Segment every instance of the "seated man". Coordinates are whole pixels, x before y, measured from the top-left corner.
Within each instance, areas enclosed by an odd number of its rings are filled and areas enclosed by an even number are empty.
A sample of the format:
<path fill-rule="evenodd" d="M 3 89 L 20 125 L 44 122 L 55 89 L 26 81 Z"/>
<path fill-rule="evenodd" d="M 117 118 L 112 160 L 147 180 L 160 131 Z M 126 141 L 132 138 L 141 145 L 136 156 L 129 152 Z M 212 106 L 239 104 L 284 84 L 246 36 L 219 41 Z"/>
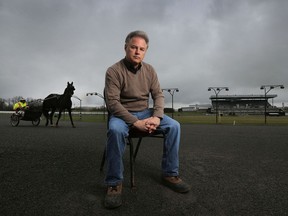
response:
<path fill-rule="evenodd" d="M 164 97 L 155 71 L 152 66 L 142 61 L 148 48 L 149 40 L 145 32 L 139 31 L 133 31 L 126 38 L 124 47 L 126 54 L 125 58 L 116 63 L 107 69 L 105 80 L 105 92 L 107 107 L 111 115 L 108 128 L 106 152 L 107 170 L 105 181 L 108 187 L 104 202 L 105 208 L 115 208 L 120 206 L 122 202 L 121 198 L 123 175 L 123 164 L 122 159 L 126 145 L 125 138 L 128 134 L 130 128 L 134 127 L 141 131 L 151 133 L 158 127 L 165 129 L 166 133 L 162 163 L 162 180 L 163 184 L 175 191 L 180 193 L 184 193 L 190 191 L 190 186 L 179 178 L 179 162 L 178 153 L 180 141 L 180 124 L 176 121 L 168 116 L 164 115 Z M 153 110 L 148 109 L 150 93 L 153 100 Z"/>
<path fill-rule="evenodd" d="M 13 107 L 13 110 L 15 110 L 16 114 L 20 116 L 21 117 L 25 116 L 24 115 L 25 109 L 27 109 L 30 107 L 27 104 L 26 100 L 23 98 L 21 98 L 19 102 L 15 103 Z"/>

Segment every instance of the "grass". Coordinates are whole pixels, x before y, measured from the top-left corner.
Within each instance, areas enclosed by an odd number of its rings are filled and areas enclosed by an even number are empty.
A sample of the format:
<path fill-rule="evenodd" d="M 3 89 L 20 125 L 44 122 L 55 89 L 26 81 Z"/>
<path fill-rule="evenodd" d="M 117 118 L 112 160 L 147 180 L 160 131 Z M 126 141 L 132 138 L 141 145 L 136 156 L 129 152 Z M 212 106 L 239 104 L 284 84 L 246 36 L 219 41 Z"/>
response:
<path fill-rule="evenodd" d="M 237 116 L 218 116 L 218 124 L 227 125 L 265 125 L 265 119 L 263 115 L 241 115 Z M 178 121 L 183 124 L 216 124 L 216 115 L 208 115 L 201 113 L 184 112 L 180 113 L 174 113 L 174 118 Z M 95 115 L 88 115 L 80 115 L 74 115 L 73 118 L 75 121 L 96 122 L 106 122 L 107 116 L 104 118 L 103 114 Z M 271 125 L 283 125 L 288 126 L 288 116 L 266 116 L 266 124 Z M 171 113 L 167 113 L 168 116 L 172 117 Z M 64 117 L 67 121 L 68 116 Z"/>
<path fill-rule="evenodd" d="M 230 125 L 228 124 L 235 125 L 263 125 L 265 124 L 265 120 L 264 116 L 254 116 L 248 115 L 246 116 L 220 116 L 218 119 L 218 124 L 223 124 Z M 175 119 L 182 123 L 195 124 L 216 124 L 216 117 L 214 116 L 207 116 L 201 115 L 199 116 L 176 116 Z M 288 117 L 285 116 L 281 117 L 273 117 L 267 116 L 266 120 L 266 124 L 279 125 L 288 125 Z"/>
<path fill-rule="evenodd" d="M 241 115 L 237 116 L 218 116 L 218 124 L 225 125 L 265 125 L 265 119 L 263 115 Z M 178 121 L 183 124 L 216 124 L 216 115 L 208 115 L 201 113 L 184 112 L 180 113 L 176 112 L 174 114 L 174 118 Z M 106 122 L 108 116 L 101 114 L 73 114 L 73 121 L 94 122 Z M 288 116 L 267 116 L 266 121 L 266 125 L 279 125 L 288 126 Z M 61 120 L 69 120 L 68 114 L 62 115 Z M 0 118 L 9 118 L 10 114 L 0 114 Z M 171 113 L 167 113 L 168 116 L 172 117 Z M 42 121 L 44 121 L 44 117 L 42 115 Z M 55 118 L 54 122 L 57 119 Z"/>

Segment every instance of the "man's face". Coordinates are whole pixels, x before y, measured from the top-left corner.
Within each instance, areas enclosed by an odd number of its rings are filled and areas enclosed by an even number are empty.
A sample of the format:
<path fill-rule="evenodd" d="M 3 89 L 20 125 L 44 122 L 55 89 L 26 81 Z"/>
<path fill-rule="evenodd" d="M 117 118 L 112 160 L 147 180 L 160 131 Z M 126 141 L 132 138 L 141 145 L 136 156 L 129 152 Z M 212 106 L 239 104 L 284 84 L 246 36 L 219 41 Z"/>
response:
<path fill-rule="evenodd" d="M 140 63 L 141 63 L 144 58 L 148 47 L 144 39 L 140 37 L 133 37 L 125 46 L 126 58 L 128 61 L 135 65 L 137 65 Z"/>

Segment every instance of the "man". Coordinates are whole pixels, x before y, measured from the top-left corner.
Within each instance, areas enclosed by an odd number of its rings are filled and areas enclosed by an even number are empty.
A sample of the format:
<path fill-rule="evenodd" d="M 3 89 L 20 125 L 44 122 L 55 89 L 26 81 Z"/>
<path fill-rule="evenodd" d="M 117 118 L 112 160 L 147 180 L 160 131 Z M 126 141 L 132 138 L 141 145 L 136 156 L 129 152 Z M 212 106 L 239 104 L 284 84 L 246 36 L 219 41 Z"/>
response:
<path fill-rule="evenodd" d="M 120 206 L 122 202 L 121 198 L 123 175 L 123 166 L 122 157 L 124 153 L 126 144 L 125 140 L 131 127 L 136 128 L 141 131 L 152 132 L 158 127 L 164 128 L 167 134 L 164 143 L 162 163 L 162 183 L 178 193 L 184 193 L 190 191 L 190 186 L 180 179 L 178 171 L 179 165 L 178 153 L 180 140 L 180 124 L 176 121 L 168 116 L 164 115 L 164 97 L 155 71 L 153 67 L 143 61 L 149 44 L 149 39 L 145 32 L 141 31 L 135 31 L 128 34 L 125 41 L 125 58 L 116 63 L 107 69 L 105 80 L 105 95 L 107 107 L 111 115 L 108 127 L 106 152 L 107 170 L 105 181 L 108 187 L 104 202 L 105 208 L 115 208 Z M 149 103 L 149 97 L 150 93 L 153 100 L 153 110 L 148 109 Z"/>
<path fill-rule="evenodd" d="M 20 98 L 19 102 L 15 103 L 13 107 L 13 111 L 14 110 L 16 111 L 16 115 L 17 114 L 20 116 L 24 116 L 24 110 L 28 108 L 29 108 L 27 104 L 25 99 L 24 98 Z"/>

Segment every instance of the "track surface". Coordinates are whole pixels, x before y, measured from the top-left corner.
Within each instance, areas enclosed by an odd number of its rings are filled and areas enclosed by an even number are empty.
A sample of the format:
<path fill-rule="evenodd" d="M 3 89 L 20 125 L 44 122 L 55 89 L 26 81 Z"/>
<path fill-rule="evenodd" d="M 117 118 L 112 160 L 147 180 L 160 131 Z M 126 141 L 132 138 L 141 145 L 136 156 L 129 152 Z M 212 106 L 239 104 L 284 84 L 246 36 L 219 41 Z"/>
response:
<path fill-rule="evenodd" d="M 202 216 L 233 215 L 288 215 L 288 128 L 281 126 L 241 126 L 205 125 L 182 125 L 182 139 L 180 153 L 180 172 L 183 179 L 192 185 L 192 191 L 187 194 L 177 194 L 161 185 L 160 180 L 160 171 L 162 144 L 158 139 L 145 139 L 138 155 L 135 167 L 136 185 L 135 191 L 130 189 L 128 162 L 128 153 L 124 159 L 126 169 L 123 196 L 123 204 L 119 209 L 107 210 L 103 207 L 103 200 L 105 192 L 104 175 L 98 171 L 105 142 L 106 130 L 105 123 L 91 123 L 75 122 L 76 128 L 72 128 L 69 122 L 60 121 L 58 128 L 46 127 L 42 121 L 38 127 L 32 126 L 31 122 L 21 121 L 18 127 L 10 127 L 8 118 L 1 116 L 0 121 L 0 159 L 1 163 L 0 176 L 0 216 L 74 216 L 115 215 L 198 215 Z"/>

